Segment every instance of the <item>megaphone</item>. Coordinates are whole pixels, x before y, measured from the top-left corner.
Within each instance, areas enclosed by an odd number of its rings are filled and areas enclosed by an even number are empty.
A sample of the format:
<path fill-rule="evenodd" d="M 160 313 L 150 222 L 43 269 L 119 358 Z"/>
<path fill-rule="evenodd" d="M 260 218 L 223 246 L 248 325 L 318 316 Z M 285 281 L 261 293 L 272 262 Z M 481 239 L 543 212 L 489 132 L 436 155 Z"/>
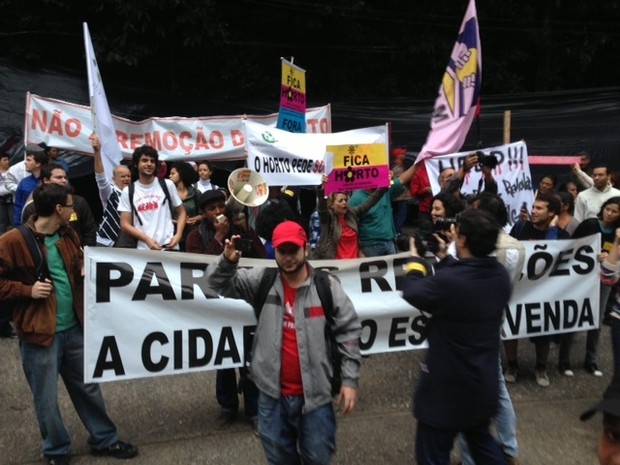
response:
<path fill-rule="evenodd" d="M 261 205 L 268 199 L 269 193 L 269 187 L 260 174 L 247 168 L 240 168 L 233 171 L 228 178 L 228 188 L 232 198 L 241 204 L 250 207 L 257 207 Z"/>

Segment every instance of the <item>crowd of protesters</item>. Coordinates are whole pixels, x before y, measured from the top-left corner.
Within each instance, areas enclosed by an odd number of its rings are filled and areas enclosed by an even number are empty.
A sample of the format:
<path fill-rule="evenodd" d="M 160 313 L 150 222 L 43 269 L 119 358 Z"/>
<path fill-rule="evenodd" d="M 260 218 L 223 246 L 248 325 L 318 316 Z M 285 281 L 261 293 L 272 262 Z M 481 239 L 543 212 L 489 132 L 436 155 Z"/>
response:
<path fill-rule="evenodd" d="M 43 452 L 49 464 L 68 463 L 69 440 L 61 423 L 51 421 L 38 406 L 50 398 L 39 393 L 56 381 L 36 377 L 29 346 L 61 351 L 59 337 L 81 328 L 82 308 L 74 303 L 82 292 L 68 257 L 81 257 L 83 246 L 130 247 L 147 250 L 175 250 L 221 256 L 218 272 L 238 278 L 231 267 L 241 257 L 274 258 L 280 270 L 286 300 L 296 294 L 299 284 L 315 274 L 306 259 L 351 259 L 410 251 L 412 258 L 407 268 L 406 300 L 431 314 L 429 363 L 423 367 L 415 399 L 428 399 L 428 405 L 444 405 L 443 414 L 414 407 L 418 423 L 416 454 L 421 463 L 442 463 L 459 431 L 465 435 L 460 442 L 464 464 L 498 463 L 498 456 L 510 465 L 518 463 L 515 413 L 505 384 L 518 382 L 517 340 L 506 341 L 501 355 L 499 323 L 515 276 L 524 260 L 520 241 L 577 238 L 599 233 L 602 246 L 598 258 L 602 271 L 599 315 L 611 326 L 615 374 L 620 362 L 620 296 L 613 290 L 620 277 L 617 254 L 620 243 L 620 193 L 607 166 L 592 163 L 585 152 L 571 170 L 572 180 L 558 187 L 556 175 L 546 173 L 537 185 L 532 211 L 522 210 L 509 235 L 502 232 L 508 218 L 491 169 L 482 166 L 483 180 L 478 194 L 464 197 L 460 191 L 465 174 L 479 163 L 478 154 L 470 154 L 458 171 L 446 169 L 439 176 L 440 193 L 433 195 L 425 166 L 406 161 L 404 149 L 393 150 L 391 187 L 323 195 L 325 175 L 310 208 L 302 203 L 298 186 L 271 186 L 268 200 L 259 208 L 246 207 L 212 181 L 215 169 L 209 161 L 162 163 L 155 148 L 144 146 L 137 148 L 129 165 L 118 165 L 109 181 L 102 169 L 100 140 L 92 136 L 95 172 L 103 214 L 98 226 L 88 202 L 70 189 L 68 164 L 59 158 L 58 149 L 41 144 L 25 146 L 25 160 L 9 168 L 9 157 L 0 153 L 0 243 L 23 245 L 16 253 L 29 254 L 24 226 L 31 229 L 51 266 L 42 277 L 23 277 L 22 290 L 17 292 L 13 272 L 15 256 L 3 250 L 0 265 L 0 299 L 30 302 L 48 300 L 54 287 L 70 290 L 71 301 L 58 302 L 57 318 L 65 318 L 47 338 L 33 337 L 22 323 L 29 306 L 12 305 L 13 313 L 0 315 L 0 336 L 21 338 L 25 373 L 33 393 L 44 443 Z M 274 444 L 267 420 L 261 416 L 260 405 L 267 378 L 244 368 L 217 371 L 216 396 L 221 409 L 216 427 L 223 429 L 235 422 L 242 394 L 246 419 L 264 443 L 269 463 L 287 463 L 300 458 L 289 450 L 296 443 Z M 447 289 L 436 296 L 430 280 L 455 280 L 476 289 L 497 274 L 497 264 L 510 272 L 497 282 L 494 304 L 469 302 L 468 313 L 482 307 L 492 313 L 486 334 L 466 332 L 467 324 L 440 309 L 456 306 Z M 127 458 L 137 455 L 135 446 L 118 440 L 96 385 L 87 385 L 65 376 L 61 365 L 53 367 L 78 394 L 95 400 L 85 416 L 93 454 Z M 535 381 L 541 388 L 549 387 L 548 361 L 551 344 L 560 346 L 557 368 L 562 376 L 574 377 L 572 361 L 573 332 L 554 337 L 532 337 L 536 353 Z M 481 368 L 459 373 L 459 384 L 484 380 L 485 390 L 465 389 L 454 399 L 444 381 L 425 370 L 434 364 L 437 372 L 442 370 L 436 355 L 455 354 L 450 345 L 458 343 L 463 357 Z M 349 357 L 347 389 L 339 393 L 348 413 L 357 400 L 349 389 L 357 389 L 359 351 L 350 340 L 343 344 Z M 594 377 L 603 376 L 598 361 L 600 329 L 588 330 L 583 368 Z M 328 463 L 336 446 L 330 436 L 325 450 L 317 449 L 316 457 L 301 450 L 302 463 Z M 338 296 L 351 320 L 347 334 L 357 334 L 355 313 L 345 295 Z M 299 369 L 291 374 L 296 395 L 309 390 Z M 478 351 L 481 338 L 487 340 L 485 355 L 468 356 L 467 346 Z M 310 430 L 295 427 L 301 449 Z M 486 426 L 493 417 L 498 437 L 493 440 Z M 38 228 L 46 228 L 60 239 L 55 244 Z M 309 272 L 283 271 L 292 262 Z M 469 401 L 477 415 L 460 408 Z M 83 342 L 73 349 L 79 358 Z M 277 228 L 286 224 L 287 238 Z M 290 349 L 292 343 L 283 341 L 282 350 Z M 305 418 L 303 404 L 295 412 Z M 453 409 L 447 407 L 446 398 L 456 403 Z M 68 370 L 83 375 L 73 364 Z M 89 419 L 92 414 L 101 416 L 101 421 Z M 250 283 L 261 281 L 252 274 Z M 278 406 L 288 412 L 290 404 Z"/>

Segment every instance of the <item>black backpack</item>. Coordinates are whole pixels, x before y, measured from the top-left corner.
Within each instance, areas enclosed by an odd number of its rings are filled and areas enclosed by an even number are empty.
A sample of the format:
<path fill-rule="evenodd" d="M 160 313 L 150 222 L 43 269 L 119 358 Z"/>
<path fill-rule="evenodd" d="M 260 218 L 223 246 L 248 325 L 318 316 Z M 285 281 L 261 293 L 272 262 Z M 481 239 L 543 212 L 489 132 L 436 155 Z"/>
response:
<path fill-rule="evenodd" d="M 333 369 L 333 374 L 331 390 L 332 395 L 337 395 L 340 391 L 342 383 L 341 369 L 342 355 L 338 349 L 332 329 L 334 322 L 334 312 L 333 299 L 329 280 L 330 274 L 323 270 L 314 270 L 314 281 L 325 315 L 327 323 L 325 326 L 325 337 Z M 259 285 L 258 292 L 255 296 L 253 305 L 257 321 L 258 321 L 269 291 L 272 287 L 279 272 L 277 268 L 271 267 L 266 268 Z"/>

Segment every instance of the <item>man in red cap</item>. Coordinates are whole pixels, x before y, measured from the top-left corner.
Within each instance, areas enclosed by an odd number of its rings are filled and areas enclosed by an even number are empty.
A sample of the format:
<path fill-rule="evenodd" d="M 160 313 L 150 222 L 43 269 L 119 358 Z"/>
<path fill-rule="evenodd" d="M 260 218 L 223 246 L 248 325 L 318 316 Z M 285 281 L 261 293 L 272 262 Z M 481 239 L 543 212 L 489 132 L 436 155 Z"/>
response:
<path fill-rule="evenodd" d="M 272 238 L 279 273 L 267 294 L 259 319 L 253 343 L 250 376 L 259 389 L 258 416 L 259 433 L 269 465 L 301 464 L 316 465 L 329 464 L 335 451 L 336 422 L 332 402 L 332 380 L 334 369 L 328 350 L 329 343 L 325 335 L 328 324 L 342 359 L 340 365 L 342 384 L 336 402 L 343 404 L 343 413 L 350 414 L 356 403 L 360 364 L 359 338 L 361 333 L 361 325 L 351 301 L 336 278 L 328 277 L 332 300 L 331 324 L 327 319 L 314 277 L 316 272 L 307 261 L 309 250 L 306 233 L 298 223 L 286 220 L 275 228 Z M 240 236 L 234 235 L 226 241 L 223 254 L 207 270 L 207 281 L 209 286 L 226 297 L 241 298 L 252 304 L 259 293 L 264 268 L 237 268 L 242 253 L 234 247 Z"/>

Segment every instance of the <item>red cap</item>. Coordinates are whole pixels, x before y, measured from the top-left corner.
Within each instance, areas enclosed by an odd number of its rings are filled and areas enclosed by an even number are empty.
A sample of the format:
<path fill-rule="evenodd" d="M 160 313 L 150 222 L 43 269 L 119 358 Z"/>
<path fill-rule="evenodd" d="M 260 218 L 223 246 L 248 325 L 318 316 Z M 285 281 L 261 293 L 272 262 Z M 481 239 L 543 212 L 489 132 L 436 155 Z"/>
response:
<path fill-rule="evenodd" d="M 307 237 L 305 231 L 298 223 L 291 221 L 286 221 L 279 224 L 274 230 L 272 236 L 272 244 L 274 248 L 276 248 L 285 243 L 290 243 L 300 247 L 304 246 L 307 242 Z"/>

